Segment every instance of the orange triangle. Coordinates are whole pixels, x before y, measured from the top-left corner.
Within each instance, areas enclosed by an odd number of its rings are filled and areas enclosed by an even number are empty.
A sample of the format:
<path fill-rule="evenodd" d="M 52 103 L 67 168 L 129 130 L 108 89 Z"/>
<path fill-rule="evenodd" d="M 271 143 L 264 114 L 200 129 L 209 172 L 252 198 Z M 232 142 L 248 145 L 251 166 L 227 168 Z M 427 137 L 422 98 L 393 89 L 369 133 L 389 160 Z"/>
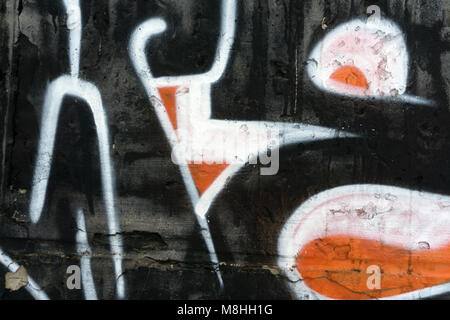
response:
<path fill-rule="evenodd" d="M 168 87 L 158 88 L 162 101 L 168 114 L 170 120 L 175 131 L 176 129 L 177 131 L 177 125 L 176 104 L 176 97 L 175 97 L 178 87 L 174 86 L 176 87 Z"/>
<path fill-rule="evenodd" d="M 198 191 L 202 194 L 208 189 L 217 178 L 230 164 L 215 164 L 211 165 L 204 163 L 200 164 L 189 164 L 189 168 L 193 179 Z M 179 88 L 175 86 L 176 87 L 168 87 L 158 88 L 161 98 L 167 112 L 169 118 L 175 131 L 177 128 L 177 120 L 176 97 L 176 92 Z"/>
<path fill-rule="evenodd" d="M 365 76 L 361 70 L 356 67 L 352 66 L 344 66 L 335 71 L 330 77 L 330 78 L 334 80 L 348 85 L 365 88 L 368 88 L 368 84 Z"/>
<path fill-rule="evenodd" d="M 230 164 L 215 164 L 211 165 L 204 163 L 200 164 L 189 164 L 189 168 L 195 184 L 197 188 L 201 195 L 210 187 L 217 178 Z"/>

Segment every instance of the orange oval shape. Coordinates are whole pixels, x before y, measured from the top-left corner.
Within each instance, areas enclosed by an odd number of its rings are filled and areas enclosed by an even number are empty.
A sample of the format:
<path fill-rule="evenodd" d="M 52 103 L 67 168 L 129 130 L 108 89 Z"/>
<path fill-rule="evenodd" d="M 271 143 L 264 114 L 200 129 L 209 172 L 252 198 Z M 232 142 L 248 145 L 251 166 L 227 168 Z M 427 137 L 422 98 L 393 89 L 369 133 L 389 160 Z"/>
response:
<path fill-rule="evenodd" d="M 366 89 L 368 88 L 368 84 L 367 80 L 365 76 L 361 70 L 354 66 L 344 66 L 335 71 L 330 77 L 330 79 L 346 84 L 352 86 L 361 87 Z"/>
<path fill-rule="evenodd" d="M 378 241 L 350 238 L 346 236 L 332 236 L 326 238 L 318 239 L 310 242 L 302 248 L 297 258 L 296 266 L 308 287 L 320 294 L 329 298 L 351 300 L 373 299 L 390 297 L 450 282 L 450 245 L 439 249 L 430 250 L 425 246 L 424 250 L 407 250 L 384 244 Z M 381 284 L 379 289 L 369 289 L 367 282 L 371 274 L 366 272 L 370 266 L 378 266 L 381 270 Z"/>

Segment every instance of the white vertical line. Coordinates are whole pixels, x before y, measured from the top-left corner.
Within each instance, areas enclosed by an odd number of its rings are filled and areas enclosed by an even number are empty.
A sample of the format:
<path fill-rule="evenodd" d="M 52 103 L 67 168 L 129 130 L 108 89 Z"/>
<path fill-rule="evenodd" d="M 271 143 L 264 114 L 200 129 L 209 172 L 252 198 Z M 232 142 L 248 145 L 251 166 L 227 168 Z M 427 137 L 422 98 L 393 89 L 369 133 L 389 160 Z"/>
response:
<path fill-rule="evenodd" d="M 80 208 L 77 212 L 77 228 L 76 241 L 77 251 L 80 256 L 80 260 L 81 274 L 83 286 L 83 292 L 86 300 L 97 300 L 97 295 L 94 281 L 92 273 L 91 262 L 92 252 L 88 242 L 87 229 L 86 230 L 85 218 L 83 210 Z"/>
<path fill-rule="evenodd" d="M 70 66 L 70 72 L 73 77 L 78 77 L 79 75 L 80 58 L 81 50 L 81 43 L 82 21 L 81 9 L 80 7 L 79 0 L 64 0 L 64 4 L 66 8 L 67 18 L 67 26 L 70 31 L 69 38 L 69 44 Z"/>

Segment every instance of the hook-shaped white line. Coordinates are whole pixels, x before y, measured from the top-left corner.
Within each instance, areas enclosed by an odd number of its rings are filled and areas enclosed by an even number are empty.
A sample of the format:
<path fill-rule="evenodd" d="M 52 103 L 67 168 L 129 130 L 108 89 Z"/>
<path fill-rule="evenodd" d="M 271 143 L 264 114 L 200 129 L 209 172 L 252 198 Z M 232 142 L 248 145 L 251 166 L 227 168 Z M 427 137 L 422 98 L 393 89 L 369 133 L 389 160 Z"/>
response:
<path fill-rule="evenodd" d="M 151 69 L 147 60 L 145 48 L 150 38 L 165 31 L 167 26 L 164 20 L 160 18 L 153 18 L 148 20 L 137 27 L 132 34 L 129 47 L 132 60 L 140 77 L 146 77 L 152 80 L 152 84 L 156 87 L 162 87 L 174 85 L 190 85 L 196 83 L 215 83 L 221 78 L 225 70 L 229 60 L 235 36 L 236 14 L 236 0 L 223 0 L 222 5 L 222 9 L 221 28 L 214 62 L 210 70 L 205 73 L 185 76 L 175 76 L 154 78 L 151 72 Z"/>
<path fill-rule="evenodd" d="M 377 5 L 370 5 L 367 9 L 367 14 L 370 14 L 369 19 L 369 20 L 376 21 L 380 21 L 381 19 L 381 10 L 379 6 Z"/>
<path fill-rule="evenodd" d="M 134 65 L 139 77 L 144 77 L 147 79 L 154 79 L 154 78 L 149 65 L 147 61 L 146 50 L 145 50 L 148 42 L 150 38 L 163 32 L 167 29 L 167 24 L 163 19 L 159 18 L 152 18 L 143 23 L 136 28 L 133 32 L 131 36 L 129 50 L 131 55 L 132 61 Z"/>

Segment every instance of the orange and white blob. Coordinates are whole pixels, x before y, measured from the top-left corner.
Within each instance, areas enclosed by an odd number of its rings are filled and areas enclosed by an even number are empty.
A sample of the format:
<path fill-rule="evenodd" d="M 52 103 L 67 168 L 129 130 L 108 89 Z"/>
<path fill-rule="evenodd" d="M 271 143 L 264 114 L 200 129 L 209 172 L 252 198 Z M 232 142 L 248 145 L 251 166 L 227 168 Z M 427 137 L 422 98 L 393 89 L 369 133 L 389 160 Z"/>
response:
<path fill-rule="evenodd" d="M 298 299 L 419 299 L 450 292 L 450 196 L 441 195 L 382 185 L 349 185 L 328 190 L 313 197 L 300 206 L 285 224 L 279 239 L 279 266 L 288 277 L 290 286 Z M 375 289 L 368 286 L 369 270 L 373 265 L 381 270 L 380 287 Z"/>
<path fill-rule="evenodd" d="M 394 97 L 418 103 L 430 103 L 420 98 L 407 96 L 405 93 L 407 88 L 409 57 L 404 35 L 397 25 L 390 20 L 378 18 L 370 18 L 366 20 L 357 19 L 340 25 L 328 33 L 312 51 L 307 64 L 307 71 L 310 78 L 316 86 L 323 90 L 345 95 L 364 97 Z"/>

